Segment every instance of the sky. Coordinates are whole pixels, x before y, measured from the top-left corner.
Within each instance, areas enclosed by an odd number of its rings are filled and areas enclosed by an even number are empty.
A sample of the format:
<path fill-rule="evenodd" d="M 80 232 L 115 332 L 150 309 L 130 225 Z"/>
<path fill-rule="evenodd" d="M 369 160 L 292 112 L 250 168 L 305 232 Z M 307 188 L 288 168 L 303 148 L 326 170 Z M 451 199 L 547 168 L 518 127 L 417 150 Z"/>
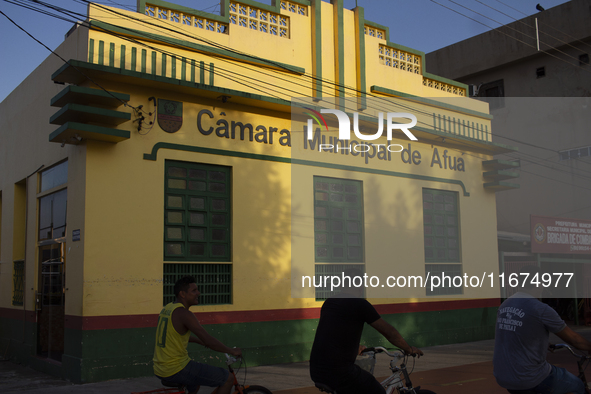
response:
<path fill-rule="evenodd" d="M 427 53 L 538 12 L 535 5 L 539 4 L 547 9 L 566 2 L 566 0 L 344 0 L 344 8 L 351 9 L 357 5 L 364 7 L 365 19 L 389 27 L 390 41 L 402 45 Z M 0 101 L 4 100 L 7 95 L 51 53 L 9 21 L 4 15 L 0 14 L 0 48 L 2 55 L 0 59 Z M 53 51 L 64 40 L 64 36 L 73 25 L 72 21 L 65 21 L 23 7 L 20 5 L 31 7 L 33 0 L 0 0 L 0 11 Z M 219 0 L 168 0 L 170 2 L 205 11 L 219 14 Z M 87 4 L 79 0 L 45 0 L 50 4 L 85 15 Z M 98 3 L 125 9 L 137 10 L 136 0 L 103 0 Z M 272 0 L 261 0 L 260 3 L 270 4 Z"/>

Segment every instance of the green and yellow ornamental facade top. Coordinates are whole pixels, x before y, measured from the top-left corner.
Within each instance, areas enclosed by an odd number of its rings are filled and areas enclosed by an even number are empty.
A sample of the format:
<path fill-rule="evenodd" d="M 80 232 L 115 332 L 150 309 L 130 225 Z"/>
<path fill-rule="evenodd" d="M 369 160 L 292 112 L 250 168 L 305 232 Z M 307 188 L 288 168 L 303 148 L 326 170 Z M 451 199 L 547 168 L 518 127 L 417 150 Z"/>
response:
<path fill-rule="evenodd" d="M 516 150 L 495 142 L 487 104 L 468 98 L 466 85 L 427 73 L 424 53 L 390 42 L 390 28 L 365 20 L 363 7 L 345 10 L 342 0 L 273 0 L 270 5 L 248 0 L 221 2 L 219 15 L 165 2 L 139 0 L 137 12 L 90 3 L 87 21 L 70 33 L 58 51 L 68 62 L 50 58 L 0 108 L 8 116 L 27 106 L 14 97 L 42 97 L 48 107 L 42 120 L 21 114 L 0 127 L 0 161 L 12 164 L 0 176 L 0 259 L 3 264 L 0 281 L 0 351 L 34 367 L 79 382 L 150 375 L 157 317 L 163 304 L 172 301 L 174 280 L 189 273 L 197 278 L 202 296 L 194 311 L 206 329 L 226 344 L 243 348 L 250 365 L 308 360 L 322 301 L 333 293 L 327 286 L 302 287 L 302 278 L 321 278 L 354 267 L 380 278 L 403 272 L 414 276 L 498 272 L 495 192 L 515 188 L 517 163 L 495 160 L 493 155 Z M 400 328 L 404 336 L 421 346 L 491 338 L 499 295 L 493 290 L 441 288 L 436 291 L 368 288 L 365 293 L 384 318 Z M 389 139 L 385 121 L 389 113 L 407 113 L 415 116 L 414 141 L 396 129 Z M 360 132 L 340 140 L 337 119 L 324 109 L 340 110 Z M 194 358 L 215 362 L 216 353 L 189 348 Z M 380 337 L 367 332 L 364 340 L 379 345 Z M 368 140 L 383 125 L 383 133 Z"/>

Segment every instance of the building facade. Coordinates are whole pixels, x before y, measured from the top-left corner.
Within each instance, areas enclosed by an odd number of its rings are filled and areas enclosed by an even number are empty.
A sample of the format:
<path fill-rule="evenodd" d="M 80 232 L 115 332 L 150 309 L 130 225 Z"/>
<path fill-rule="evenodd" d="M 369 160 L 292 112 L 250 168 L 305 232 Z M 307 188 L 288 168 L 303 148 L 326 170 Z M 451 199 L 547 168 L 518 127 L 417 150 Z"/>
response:
<path fill-rule="evenodd" d="M 51 55 L 0 105 L 0 163 L 0 350 L 12 359 L 79 383 L 150 374 L 158 312 L 173 299 L 172 286 L 181 275 L 196 275 L 202 295 L 194 311 L 208 331 L 228 345 L 243 347 L 250 365 L 307 360 L 323 299 L 331 294 L 327 286 L 305 286 L 305 276 L 315 279 L 354 266 L 384 281 L 389 275 L 497 274 L 495 194 L 507 186 L 496 178 L 503 165 L 492 156 L 514 149 L 494 142 L 486 105 L 466 97 L 467 86 L 426 72 L 424 54 L 389 42 L 389 28 L 364 20 L 363 9 L 344 10 L 342 1 L 298 0 L 264 4 L 252 1 L 223 2 L 219 16 L 160 1 L 140 2 L 136 13 L 95 4 L 89 6 L 88 19 L 73 30 L 57 50 L 67 63 Z M 421 346 L 491 338 L 498 304 L 498 290 L 463 287 L 369 287 L 365 293 L 385 319 L 398 326 L 404 336 Z M 361 131 L 349 140 L 340 137 L 335 118 L 325 113 L 326 125 L 313 115 L 329 108 L 357 117 Z M 417 120 L 412 141 L 400 129 L 385 131 L 392 122 L 378 113 L 413 114 Z M 383 135 L 364 144 L 377 119 L 385 124 Z M 191 355 L 213 363 L 219 355 L 193 348 Z M 369 331 L 364 340 L 377 345 L 380 336 Z"/>

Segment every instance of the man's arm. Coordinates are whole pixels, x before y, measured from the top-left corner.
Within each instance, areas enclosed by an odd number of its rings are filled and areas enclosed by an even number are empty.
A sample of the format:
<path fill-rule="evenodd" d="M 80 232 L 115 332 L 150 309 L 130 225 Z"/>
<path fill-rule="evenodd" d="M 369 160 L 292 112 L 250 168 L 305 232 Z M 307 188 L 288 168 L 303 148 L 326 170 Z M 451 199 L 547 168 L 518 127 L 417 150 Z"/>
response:
<path fill-rule="evenodd" d="M 397 330 L 393 326 L 386 322 L 382 317 L 377 320 L 370 325 L 377 330 L 381 334 L 392 344 L 397 347 L 401 349 L 408 354 L 421 356 L 424 353 L 419 349 L 408 344 Z"/>
<path fill-rule="evenodd" d="M 565 328 L 556 334 L 560 338 L 569 344 L 581 350 L 585 350 L 591 352 L 591 343 L 586 339 L 571 329 L 567 325 Z"/>
<path fill-rule="evenodd" d="M 204 343 L 197 337 L 192 335 L 189 339 L 189 342 L 193 343 L 197 343 L 198 344 L 206 347 L 205 343 Z"/>
<path fill-rule="evenodd" d="M 173 319 L 178 312 L 178 317 L 180 322 L 184 327 L 195 335 L 200 342 L 196 340 L 192 341 L 191 338 L 189 340 L 200 344 L 215 351 L 231 354 L 236 357 L 242 356 L 241 348 L 231 348 L 225 345 L 207 332 L 201 325 L 195 315 L 185 308 L 177 308 L 173 313 Z"/>

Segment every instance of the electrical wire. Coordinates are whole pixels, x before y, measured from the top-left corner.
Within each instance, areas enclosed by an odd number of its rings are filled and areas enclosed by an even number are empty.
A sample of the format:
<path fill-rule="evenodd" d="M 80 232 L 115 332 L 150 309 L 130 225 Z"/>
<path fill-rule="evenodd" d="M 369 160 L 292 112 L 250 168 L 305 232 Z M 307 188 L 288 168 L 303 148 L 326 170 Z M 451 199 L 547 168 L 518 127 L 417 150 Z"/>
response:
<path fill-rule="evenodd" d="M 216 71 L 214 72 L 221 76 L 226 78 L 240 85 L 248 87 L 259 91 L 263 93 L 268 93 L 262 90 L 257 87 L 244 82 L 241 82 L 239 77 L 238 79 L 229 77 L 228 75 L 222 72 L 218 71 L 219 67 L 216 67 Z M 133 42 L 137 44 L 143 45 L 153 50 L 161 53 L 165 53 L 172 56 L 174 53 L 150 46 L 142 42 L 135 40 L 131 40 L 125 36 L 117 35 L 116 33 L 107 31 L 109 33 L 119 37 L 124 38 Z M 534 147 L 548 150 L 554 153 L 558 153 L 558 151 L 543 147 L 538 146 L 534 144 L 525 143 L 525 142 L 514 139 L 508 137 L 498 136 L 495 137 L 505 138 L 512 141 L 525 144 Z M 49 6 L 53 9 L 55 9 L 61 12 L 68 12 L 60 7 L 55 7 L 51 5 L 47 5 L 47 3 L 44 3 L 38 0 L 34 0 L 33 2 L 47 6 Z M 286 90 L 282 86 L 278 86 L 271 83 L 271 85 L 278 88 Z M 249 78 L 242 74 L 238 75 L 243 78 Z M 272 95 L 275 97 L 281 99 L 282 97 L 276 95 Z M 272 90 L 277 93 L 283 93 L 277 90 Z M 408 108 L 418 112 L 416 108 Z M 430 127 L 431 126 L 423 122 L 418 122 L 424 124 Z M 431 115 L 431 113 L 423 112 L 425 114 Z M 247 67 L 248 70 L 255 71 L 252 69 Z M 335 87 L 340 85 L 333 83 Z M 291 92 L 296 92 L 289 89 L 287 90 Z M 191 36 L 193 38 L 198 39 L 198 37 Z M 380 98 L 384 98 L 381 96 L 374 96 Z M 356 99 L 358 96 L 351 96 Z M 534 164 L 541 164 L 530 161 Z M 306 88 L 309 88 L 309 86 L 305 85 Z M 139 22 L 145 23 L 145 21 L 141 21 Z M 533 155 L 531 156 L 539 159 Z M 221 69 L 225 71 L 229 70 L 222 69 Z M 323 82 L 327 82 L 324 79 Z M 392 104 L 389 101 L 388 104 Z M 154 121 L 151 125 L 153 126 Z M 135 17 L 131 19 L 136 19 Z M 189 60 L 194 60 L 193 58 Z M 226 59 L 220 58 L 224 60 Z M 453 149 L 449 149 L 453 151 Z M 51 15 L 54 16 L 56 15 Z M 188 59 L 187 62 L 188 64 Z M 361 91 L 356 91 L 359 92 Z M 456 151 L 459 152 L 461 151 Z M 528 159 L 523 159 L 526 160 Z"/>
<path fill-rule="evenodd" d="M 81 70 L 76 67 L 72 65 L 66 60 L 48 47 L 23 28 L 2 11 L 0 9 L 0 14 L 2 15 L 18 28 L 39 44 L 41 45 L 65 63 L 72 67 L 81 74 L 94 84 L 100 88 L 111 96 L 119 101 L 124 105 L 132 108 L 137 111 L 137 108 L 132 106 L 120 99 L 104 88 L 95 81 Z"/>
<path fill-rule="evenodd" d="M 455 13 L 459 14 L 492 30 L 494 30 L 511 38 L 523 44 L 532 48 L 537 48 L 535 45 L 529 44 L 524 41 L 517 38 L 503 31 L 488 25 L 480 21 L 451 8 L 444 5 L 434 0 L 429 0 L 432 2 Z M 565 63 L 579 68 L 585 72 L 591 73 L 591 70 L 588 70 L 576 64 L 571 63 L 566 60 L 559 57 L 545 50 L 540 49 L 539 51 L 545 54 Z M 552 48 L 549 50 L 557 50 L 556 48 Z"/>
<path fill-rule="evenodd" d="M 510 15 L 503 12 L 479 0 L 474 0 L 477 2 L 489 8 L 522 24 L 533 29 L 534 28 L 523 21 L 523 20 L 519 19 L 519 20 L 515 18 Z M 539 30 L 539 32 L 552 38 L 568 46 L 573 48 L 578 51 L 585 53 L 584 51 L 563 40 L 560 39 L 542 30 Z M 546 45 L 548 45 L 547 43 L 540 41 L 542 43 Z M 586 65 L 590 65 L 587 61 Z M 582 60 L 578 59 L 580 63 L 580 61 Z"/>
<path fill-rule="evenodd" d="M 553 25 L 544 25 L 558 32 L 563 34 L 569 38 L 573 39 L 575 41 L 581 42 L 581 43 L 590 47 L 591 47 L 591 44 L 589 44 L 576 38 L 577 37 L 572 36 L 565 32 L 552 26 Z M 499 0 L 495 0 L 501 4 L 505 5 L 505 6 L 514 10 L 526 16 L 530 16 L 529 15 Z"/>
<path fill-rule="evenodd" d="M 529 38 L 534 39 L 538 39 L 534 36 L 528 35 L 523 32 L 518 30 L 510 25 L 502 23 L 481 13 L 476 11 L 457 2 L 453 0 L 448 0 L 448 1 L 474 13 L 492 21 L 498 24 L 502 27 L 508 28 Z M 537 40 L 541 43 L 548 46 L 552 50 L 554 50 L 564 55 L 577 61 L 580 59 L 574 57 L 555 47 L 552 47 L 548 44 L 541 40 Z M 533 28 L 526 23 L 522 21 L 520 22 L 528 27 Z M 476 1 L 480 3 L 480 0 L 474 0 Z M 534 45 L 529 45 L 532 47 Z M 493 29 L 496 30 L 498 29 Z"/>

